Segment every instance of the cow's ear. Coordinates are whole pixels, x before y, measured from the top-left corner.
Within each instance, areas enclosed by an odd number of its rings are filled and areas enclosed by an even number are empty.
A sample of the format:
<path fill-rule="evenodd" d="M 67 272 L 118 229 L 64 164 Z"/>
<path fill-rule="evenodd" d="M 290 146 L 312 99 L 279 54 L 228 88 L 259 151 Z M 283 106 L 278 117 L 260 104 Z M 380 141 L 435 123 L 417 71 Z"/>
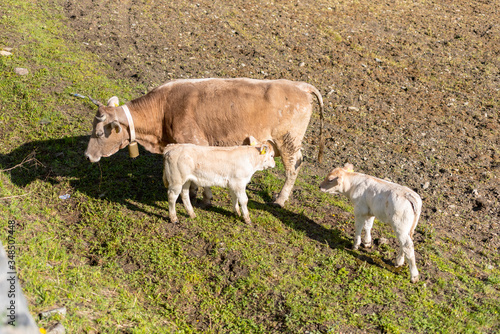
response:
<path fill-rule="evenodd" d="M 257 141 L 253 136 L 249 136 L 243 141 L 243 145 L 255 146 L 257 145 Z"/>
<path fill-rule="evenodd" d="M 107 102 L 107 106 L 114 107 L 118 107 L 119 105 L 119 101 L 118 97 L 114 96 L 110 98 Z"/>
<path fill-rule="evenodd" d="M 110 123 L 111 128 L 117 132 L 118 133 L 120 133 L 122 129 L 120 124 L 116 121 L 112 121 L 114 122 Z"/>

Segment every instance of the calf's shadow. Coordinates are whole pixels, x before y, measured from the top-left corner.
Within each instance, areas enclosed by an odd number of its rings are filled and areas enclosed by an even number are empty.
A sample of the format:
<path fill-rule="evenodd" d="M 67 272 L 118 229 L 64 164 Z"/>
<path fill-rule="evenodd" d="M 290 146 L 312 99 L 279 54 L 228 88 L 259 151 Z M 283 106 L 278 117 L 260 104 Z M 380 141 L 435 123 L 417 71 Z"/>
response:
<path fill-rule="evenodd" d="M 161 155 L 148 153 L 140 146 L 140 156 L 134 159 L 129 158 L 127 150 L 121 150 L 110 157 L 101 159 L 99 163 L 91 163 L 85 158 L 84 153 L 89 140 L 89 136 L 76 136 L 57 139 L 35 141 L 26 143 L 6 154 L 0 154 L 0 169 L 9 174 L 13 185 L 23 188 L 38 179 L 56 186 L 60 185 L 61 196 L 67 191 L 77 191 L 94 198 L 101 198 L 126 206 L 128 209 L 168 220 L 168 196 L 162 181 L 163 160 Z M 289 210 L 258 202 L 250 201 L 250 206 L 255 209 L 266 211 L 282 221 L 284 225 L 306 234 L 308 238 L 312 239 L 324 244 L 333 249 L 342 249 L 362 261 L 382 267 L 386 267 L 389 263 L 382 264 L 365 254 L 359 255 L 348 248 L 353 244 L 342 231 L 335 228 L 327 229 L 306 216 Z M 212 206 L 205 209 L 229 216 L 234 214 L 230 208 Z M 161 210 L 165 215 L 149 211 L 136 203 L 145 204 Z M 71 189 L 67 189 L 66 182 L 69 182 Z M 266 195 L 260 194 L 266 201 Z"/>

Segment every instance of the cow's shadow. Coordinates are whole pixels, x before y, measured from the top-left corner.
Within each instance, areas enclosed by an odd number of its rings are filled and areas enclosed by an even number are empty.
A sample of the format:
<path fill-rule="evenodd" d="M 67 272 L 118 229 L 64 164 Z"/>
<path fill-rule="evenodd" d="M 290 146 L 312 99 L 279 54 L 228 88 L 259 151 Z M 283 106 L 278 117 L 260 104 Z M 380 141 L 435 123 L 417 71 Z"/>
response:
<path fill-rule="evenodd" d="M 0 155 L 0 170 L 10 174 L 10 179 L 14 185 L 23 188 L 37 180 L 44 181 L 56 186 L 60 185 L 61 194 L 78 191 L 92 198 L 100 198 L 119 203 L 134 211 L 145 211 L 138 205 L 133 203 L 141 203 L 156 206 L 156 202 L 167 201 L 167 193 L 162 181 L 162 156 L 149 153 L 141 148 L 139 157 L 135 159 L 129 159 L 127 149 L 121 150 L 110 157 L 101 159 L 99 163 L 91 163 L 85 158 L 84 153 L 89 140 L 89 136 L 77 136 L 59 139 L 35 141 L 23 144 L 9 153 Z M 70 187 L 66 187 L 69 181 Z"/>
<path fill-rule="evenodd" d="M 9 174 L 13 185 L 23 188 L 37 180 L 60 186 L 61 195 L 68 191 L 77 191 L 93 198 L 100 198 L 126 206 L 130 210 L 157 217 L 168 221 L 168 196 L 162 181 L 162 175 L 163 163 L 161 155 L 148 153 L 141 146 L 139 157 L 132 159 L 128 157 L 128 153 L 126 149 L 120 151 L 110 157 L 101 159 L 99 163 L 90 163 L 83 155 L 89 140 L 89 136 L 78 136 L 58 139 L 35 141 L 23 144 L 9 153 L 0 155 L 0 169 Z M 311 239 L 327 245 L 331 248 L 345 250 L 361 260 L 371 264 L 380 265 L 371 260 L 369 256 L 360 256 L 347 249 L 353 244 L 338 228 L 327 229 L 303 214 L 254 201 L 250 201 L 249 205 L 253 208 L 269 212 L 289 227 L 304 233 Z M 202 209 L 214 211 L 227 216 L 234 215 L 230 207 L 226 208 L 214 206 Z M 271 200 L 268 194 L 258 194 L 266 200 Z M 143 208 L 148 206 L 154 207 L 153 211 Z M 67 181 L 71 187 L 67 189 Z"/>

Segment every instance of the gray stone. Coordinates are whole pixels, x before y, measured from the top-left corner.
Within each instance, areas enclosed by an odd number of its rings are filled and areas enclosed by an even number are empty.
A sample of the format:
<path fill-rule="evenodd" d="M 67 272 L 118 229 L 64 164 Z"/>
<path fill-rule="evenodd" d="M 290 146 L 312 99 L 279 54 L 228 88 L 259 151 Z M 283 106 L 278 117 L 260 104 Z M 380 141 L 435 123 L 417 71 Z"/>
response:
<path fill-rule="evenodd" d="M 60 323 L 56 323 L 56 324 L 48 329 L 47 334 L 65 334 L 65 330 L 64 326 Z"/>
<path fill-rule="evenodd" d="M 15 68 L 14 71 L 17 74 L 23 76 L 28 74 L 29 73 L 28 69 L 24 68 Z"/>

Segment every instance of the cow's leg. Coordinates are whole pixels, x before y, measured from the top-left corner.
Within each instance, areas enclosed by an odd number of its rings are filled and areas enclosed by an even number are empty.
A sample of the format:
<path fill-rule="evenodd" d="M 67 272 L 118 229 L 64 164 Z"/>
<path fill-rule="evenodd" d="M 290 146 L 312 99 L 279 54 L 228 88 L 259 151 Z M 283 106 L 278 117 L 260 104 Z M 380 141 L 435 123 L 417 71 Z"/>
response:
<path fill-rule="evenodd" d="M 168 191 L 169 211 L 169 216 L 172 223 L 178 223 L 178 220 L 175 207 L 177 199 L 180 193 L 181 193 L 182 187 L 181 185 L 170 185 Z"/>
<path fill-rule="evenodd" d="M 363 243 L 364 247 L 369 248 L 373 245 L 372 244 L 371 229 L 372 229 L 375 217 L 374 218 L 373 216 L 366 219 L 364 225 L 365 232 L 365 236 L 363 240 Z"/>
<path fill-rule="evenodd" d="M 187 183 L 183 185 L 181 195 L 182 200 L 185 208 L 190 217 L 191 218 L 195 218 L 196 216 L 192 207 L 189 194 L 190 188 L 190 184 L 193 182 L 185 182 Z"/>
<path fill-rule="evenodd" d="M 418 282 L 419 278 L 419 273 L 416 264 L 414 249 L 414 245 L 412 240 L 408 234 L 404 234 L 398 236 L 401 248 L 400 253 L 402 252 L 406 258 L 408 262 L 411 276 L 411 282 L 414 283 Z M 404 260 L 396 259 L 396 266 L 402 265 Z M 397 262 L 400 261 L 400 263 Z"/>
<path fill-rule="evenodd" d="M 281 155 L 284 166 L 285 167 L 286 177 L 285 183 L 279 195 L 274 203 L 282 208 L 289 197 L 295 182 L 298 175 L 299 170 L 302 163 L 302 154 L 299 148 L 294 154 L 290 155 L 283 153 Z"/>
<path fill-rule="evenodd" d="M 205 187 L 203 193 L 203 198 L 202 203 L 204 207 L 208 207 L 211 206 L 211 201 L 213 197 L 212 195 L 211 188 L 209 187 Z"/>
<path fill-rule="evenodd" d="M 231 197 L 232 205 L 235 212 L 238 216 L 242 216 L 241 215 L 238 203 L 238 199 L 236 194 L 233 190 L 232 188 L 229 188 L 230 193 Z"/>
<path fill-rule="evenodd" d="M 205 187 L 203 191 L 203 196 L 202 205 L 205 207 L 211 206 L 211 201 L 213 197 L 212 194 L 210 187 Z M 189 196 L 192 202 L 196 201 L 197 192 L 198 190 L 198 186 L 194 183 L 192 182 L 190 187 L 189 190 Z"/>
<path fill-rule="evenodd" d="M 194 202 L 196 201 L 197 192 L 198 190 L 198 186 L 193 182 L 191 182 L 190 185 L 189 192 L 189 196 L 191 201 Z"/>

